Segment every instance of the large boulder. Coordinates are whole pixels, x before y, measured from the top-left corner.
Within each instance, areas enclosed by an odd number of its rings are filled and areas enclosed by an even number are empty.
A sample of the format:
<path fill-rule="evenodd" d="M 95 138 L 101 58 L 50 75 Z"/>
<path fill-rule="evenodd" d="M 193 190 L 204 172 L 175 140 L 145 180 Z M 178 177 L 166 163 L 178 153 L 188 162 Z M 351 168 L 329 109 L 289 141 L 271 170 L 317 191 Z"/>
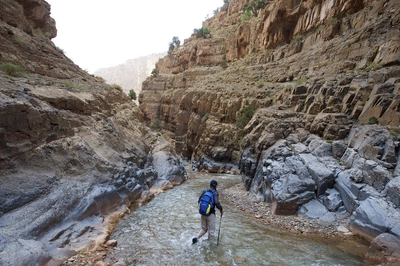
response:
<path fill-rule="evenodd" d="M 388 182 L 387 186 L 386 187 L 386 193 L 389 200 L 398 208 L 400 207 L 400 178 L 399 176 L 395 178 L 394 178 Z"/>
<path fill-rule="evenodd" d="M 388 130 L 382 127 L 374 125 L 366 125 L 362 126 L 356 126 L 352 128 L 347 138 L 348 146 L 356 150 L 361 157 L 367 160 L 372 160 L 378 162 L 382 161 L 387 163 L 393 167 L 396 164 L 397 160 L 394 142 L 393 139 Z"/>
<path fill-rule="evenodd" d="M 400 238 L 388 233 L 382 233 L 371 241 L 370 246 L 367 253 L 365 257 L 365 261 L 370 264 L 391 266 L 400 265 Z"/>
<path fill-rule="evenodd" d="M 262 153 L 262 157 L 257 166 L 254 177 L 251 182 L 250 191 L 267 201 L 272 202 L 272 209 L 273 213 L 287 215 L 296 213 L 299 207 L 311 200 L 315 197 L 315 191 L 316 187 L 315 182 L 312 178 L 307 168 L 299 156 L 294 153 L 285 140 L 280 140 L 271 147 Z"/>
<path fill-rule="evenodd" d="M 353 169 L 359 169 L 361 174 L 360 178 L 362 182 L 371 186 L 375 188 L 379 192 L 383 190 L 388 182 L 392 178 L 392 174 L 384 167 L 372 160 L 366 160 L 362 158 L 356 160 L 353 165 Z"/>
<path fill-rule="evenodd" d="M 350 225 L 351 230 L 355 233 L 367 239 L 371 240 L 377 236 L 383 233 L 390 232 L 394 230 L 400 220 L 400 212 L 389 205 L 385 200 L 381 198 L 377 198 L 369 197 L 367 200 L 361 201 L 359 206 L 351 218 Z"/>
<path fill-rule="evenodd" d="M 322 197 L 323 203 L 328 210 L 332 212 L 337 211 L 341 205 L 342 207 L 343 205 L 343 201 L 341 197 L 339 192 L 335 189 L 328 189 L 325 193 L 325 197 Z"/>
<path fill-rule="evenodd" d="M 319 196 L 323 194 L 328 188 L 332 188 L 334 184 L 334 173 L 330 170 L 323 164 L 318 161 L 317 157 L 314 156 L 310 154 L 299 154 L 302 159 L 315 183 L 317 187 L 316 195 Z"/>
<path fill-rule="evenodd" d="M 299 212 L 298 212 L 300 216 L 305 216 L 312 219 L 318 219 L 322 221 L 331 222 L 336 221 L 335 217 L 320 201 L 315 199 L 307 203 L 300 207 Z"/>
<path fill-rule="evenodd" d="M 272 212 L 275 214 L 290 215 L 296 213 L 300 206 L 308 202 L 313 199 L 315 195 L 314 191 L 315 187 L 315 182 L 310 178 L 301 179 L 298 175 L 288 173 L 277 180 L 273 183 L 272 190 L 273 199 L 272 204 Z"/>

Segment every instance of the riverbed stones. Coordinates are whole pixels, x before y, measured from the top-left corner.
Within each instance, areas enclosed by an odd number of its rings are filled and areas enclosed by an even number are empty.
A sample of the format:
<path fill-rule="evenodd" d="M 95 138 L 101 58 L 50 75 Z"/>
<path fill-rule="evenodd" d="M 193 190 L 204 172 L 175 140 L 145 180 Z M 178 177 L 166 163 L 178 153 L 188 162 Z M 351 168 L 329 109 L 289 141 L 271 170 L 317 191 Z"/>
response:
<path fill-rule="evenodd" d="M 351 219 L 350 223 L 350 227 L 352 231 L 362 236 L 367 239 L 371 240 L 375 237 L 385 232 L 389 232 L 395 228 L 398 224 L 400 220 L 400 213 L 386 202 L 384 199 L 378 198 L 369 197 L 367 200 L 361 201 L 359 206 L 354 213 Z"/>
<path fill-rule="evenodd" d="M 323 203 L 328 210 L 332 212 L 334 212 L 338 210 L 341 205 L 342 207 L 343 203 L 343 202 L 339 192 L 335 189 L 328 189 L 325 193 L 325 197 L 322 197 Z"/>
<path fill-rule="evenodd" d="M 365 260 L 369 263 L 383 265 L 391 266 L 400 265 L 400 238 L 388 233 L 382 233 L 372 240 L 370 246 L 366 255 Z"/>
<path fill-rule="evenodd" d="M 332 171 L 328 169 L 327 168 L 324 164 L 320 163 L 316 157 L 310 154 L 300 154 L 300 156 L 304 162 L 311 176 L 315 182 L 317 188 L 316 191 L 316 195 L 319 196 L 323 194 L 328 188 L 332 188 L 334 183 L 334 175 Z"/>
<path fill-rule="evenodd" d="M 301 207 L 297 213 L 301 216 L 305 216 L 312 219 L 320 219 L 321 221 L 332 222 L 336 220 L 333 214 L 318 200 L 313 200 L 309 202 L 301 206 Z"/>
<path fill-rule="evenodd" d="M 339 178 L 336 178 L 334 187 L 339 191 L 345 207 L 348 212 L 351 213 L 357 208 L 359 204 L 357 196 L 357 191 L 353 192 L 354 190 L 349 176 L 345 173 L 340 173 L 338 177 Z"/>
<path fill-rule="evenodd" d="M 388 182 L 387 186 L 386 187 L 386 193 L 388 198 L 398 209 L 400 206 L 400 178 L 399 176 L 395 178 L 394 178 Z"/>

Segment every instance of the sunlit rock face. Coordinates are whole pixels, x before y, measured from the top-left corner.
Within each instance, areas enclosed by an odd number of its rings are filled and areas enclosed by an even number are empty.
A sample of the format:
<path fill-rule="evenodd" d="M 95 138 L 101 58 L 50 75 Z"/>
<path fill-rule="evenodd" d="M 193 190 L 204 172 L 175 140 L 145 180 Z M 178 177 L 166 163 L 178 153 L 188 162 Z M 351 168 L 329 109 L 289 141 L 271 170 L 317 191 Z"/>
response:
<path fill-rule="evenodd" d="M 50 6 L 45 0 L 25 0 L 13 1 L 1 0 L 0 39 L 1 50 L 0 63 L 11 63 L 19 66 L 21 70 L 27 73 L 32 73 L 59 78 L 87 78 L 91 75 L 81 69 L 65 56 L 63 51 L 52 43 L 51 39 L 57 36 L 57 32 L 54 19 L 50 17 Z"/>
<path fill-rule="evenodd" d="M 156 62 L 162 57 L 166 55 L 166 53 L 158 53 L 144 56 L 128 60 L 124 63 L 116 66 L 112 66 L 105 68 L 98 69 L 94 74 L 101 77 L 105 79 L 108 84 L 116 84 L 120 85 L 125 93 L 129 95 L 130 90 L 135 90 L 137 98 L 141 90 L 142 83 L 146 78 L 150 76 L 155 67 Z"/>
<path fill-rule="evenodd" d="M 50 40 L 56 35 L 55 21 L 50 17 L 50 7 L 44 0 L 28 1 L 0 0 L 0 213 L 0 265 L 60 265 L 62 261 L 83 248 L 94 248 L 107 240 L 114 224 L 129 210 L 129 205 L 151 199 L 154 195 L 181 183 L 188 178 L 185 169 L 170 142 L 144 125 L 143 115 L 136 105 L 122 90 L 106 84 L 103 79 L 93 76 L 82 70 L 63 54 Z"/>
<path fill-rule="evenodd" d="M 227 150 L 224 162 L 239 162 L 237 154 L 241 152 L 237 144 L 243 136 L 233 137 L 223 133 L 208 135 L 212 128 L 222 132 L 226 130 L 236 136 L 237 129 L 227 129 L 237 122 L 240 110 L 247 106 L 253 109 L 269 108 L 291 110 L 298 117 L 304 117 L 295 127 L 300 127 L 331 140 L 344 139 L 355 122 L 365 124 L 376 122 L 384 126 L 397 127 L 400 122 L 398 112 L 399 67 L 398 42 L 398 29 L 392 26 L 400 20 L 396 1 L 354 1 L 275 1 L 247 20 L 243 20 L 242 6 L 249 1 L 231 1 L 227 8 L 223 8 L 202 25 L 211 29 L 211 35 L 206 38 L 199 38 L 194 34 L 179 47 L 157 62 L 156 67 L 161 74 L 145 80 L 139 97 L 140 107 L 149 126 L 155 122 L 170 132 L 176 142 L 176 147 L 186 157 L 200 159 L 203 155 L 211 159 L 215 156 L 221 157 L 221 153 L 210 152 L 201 147 L 202 143 L 212 139 L 219 143 L 220 150 Z"/>
<path fill-rule="evenodd" d="M 396 1 L 271 1 L 255 15 L 244 17 L 242 7 L 252 1 L 232 1 L 201 25 L 212 33 L 204 38 L 193 35 L 155 65 L 161 74 L 145 80 L 138 100 L 147 125 L 154 125 L 174 139 L 177 151 L 192 161 L 193 168 L 200 171 L 241 173 L 246 188 L 263 200 L 271 203 L 275 214 L 291 215 L 296 214 L 325 221 L 348 219 L 352 232 L 370 240 L 387 231 L 394 237 L 400 236 L 395 220 L 399 218 L 397 190 L 398 192 L 399 159 L 398 152 L 400 116 L 399 108 L 400 68 L 399 50 L 400 46 L 400 3 Z M 382 219 L 375 219 L 375 213 L 382 213 Z"/>

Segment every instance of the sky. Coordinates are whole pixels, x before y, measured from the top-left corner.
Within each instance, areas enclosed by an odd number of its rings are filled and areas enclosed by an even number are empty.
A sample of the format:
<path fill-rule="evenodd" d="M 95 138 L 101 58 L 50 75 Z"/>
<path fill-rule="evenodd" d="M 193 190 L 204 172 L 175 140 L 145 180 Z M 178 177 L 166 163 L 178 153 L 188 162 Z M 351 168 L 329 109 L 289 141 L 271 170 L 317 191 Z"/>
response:
<path fill-rule="evenodd" d="M 51 6 L 51 15 L 56 21 L 57 37 L 52 40 L 56 46 L 63 50 L 67 56 L 83 69 L 93 74 L 97 69 L 119 65 L 128 60 L 156 53 L 166 52 L 173 37 L 177 36 L 183 45 L 185 39 L 189 38 L 195 28 L 201 28 L 205 19 L 213 16 L 213 11 L 223 5 L 223 0 L 102 0 L 46 0 Z"/>

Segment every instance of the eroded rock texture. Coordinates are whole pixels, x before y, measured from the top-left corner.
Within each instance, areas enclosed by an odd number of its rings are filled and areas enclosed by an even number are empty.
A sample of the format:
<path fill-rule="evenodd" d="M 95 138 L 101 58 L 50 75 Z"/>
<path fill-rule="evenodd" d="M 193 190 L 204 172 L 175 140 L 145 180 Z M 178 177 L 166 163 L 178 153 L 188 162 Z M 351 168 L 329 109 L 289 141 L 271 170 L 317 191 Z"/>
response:
<path fill-rule="evenodd" d="M 396 237 L 400 236 L 396 222 L 399 218 L 397 190 L 398 171 L 400 60 L 400 3 L 396 1 L 267 1 L 267 5 L 249 18 L 243 16 L 242 7 L 252 1 L 233 0 L 202 25 L 211 29 L 211 35 L 201 38 L 194 34 L 182 45 L 155 64 L 161 75 L 145 80 L 139 97 L 140 107 L 147 125 L 158 125 L 174 139 L 177 151 L 192 161 L 193 168 L 203 171 L 241 173 L 246 187 L 265 201 L 270 201 L 276 214 L 299 214 L 328 221 L 348 217 L 351 230 L 369 240 L 387 232 Z"/>
<path fill-rule="evenodd" d="M 93 248 L 107 241 L 114 225 L 132 203 L 149 200 L 158 193 L 181 183 L 187 178 L 185 168 L 169 142 L 143 125 L 143 114 L 125 93 L 106 84 L 102 80 L 83 71 L 64 55 L 50 40 L 56 35 L 55 22 L 50 16 L 50 6 L 43 0 L 28 1 L 0 0 L 0 215 L 0 265 L 59 265 L 67 258 L 84 248 Z"/>

